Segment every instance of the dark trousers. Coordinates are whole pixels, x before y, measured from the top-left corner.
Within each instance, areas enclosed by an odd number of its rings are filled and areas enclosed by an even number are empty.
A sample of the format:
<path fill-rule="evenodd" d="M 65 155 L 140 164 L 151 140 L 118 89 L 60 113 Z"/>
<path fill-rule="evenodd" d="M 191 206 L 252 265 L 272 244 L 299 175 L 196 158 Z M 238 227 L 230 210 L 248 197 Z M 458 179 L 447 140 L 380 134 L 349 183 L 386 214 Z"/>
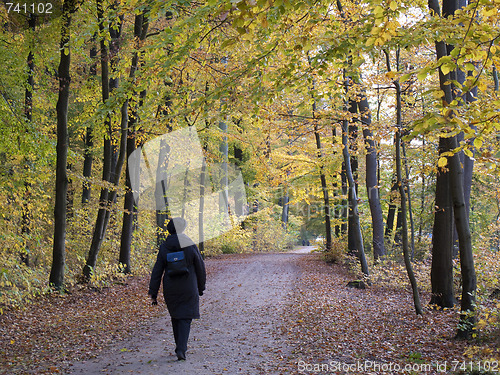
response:
<path fill-rule="evenodd" d="M 175 341 L 176 345 L 176 353 L 180 353 L 185 354 L 187 350 L 187 344 L 189 336 L 192 319 L 179 319 L 171 318 L 174 336 Z"/>

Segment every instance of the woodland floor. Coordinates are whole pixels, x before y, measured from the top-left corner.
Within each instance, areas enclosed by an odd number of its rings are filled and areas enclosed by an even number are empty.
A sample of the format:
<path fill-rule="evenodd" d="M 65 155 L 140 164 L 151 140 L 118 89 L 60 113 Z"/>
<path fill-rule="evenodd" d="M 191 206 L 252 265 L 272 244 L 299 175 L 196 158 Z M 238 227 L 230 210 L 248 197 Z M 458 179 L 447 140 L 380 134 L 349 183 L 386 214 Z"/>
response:
<path fill-rule="evenodd" d="M 457 312 L 426 309 L 423 317 L 416 317 L 409 291 L 373 285 L 362 291 L 345 286 L 352 278 L 343 266 L 325 264 L 317 254 L 296 253 L 227 255 L 206 260 L 208 277 L 207 290 L 201 300 L 201 319 L 193 322 L 186 361 L 176 361 L 169 317 L 162 300 L 158 306 L 151 306 L 147 294 L 148 277 L 134 277 L 106 288 L 94 289 L 79 287 L 63 297 L 56 294 L 41 299 L 22 310 L 9 311 L 0 317 L 0 374 L 204 374 L 389 374 L 408 373 L 417 374 L 456 373 L 451 368 L 471 359 L 465 355 L 469 345 L 477 346 L 481 350 L 493 350 L 489 355 L 499 358 L 499 350 L 486 343 L 467 344 L 453 339 L 457 321 Z"/>

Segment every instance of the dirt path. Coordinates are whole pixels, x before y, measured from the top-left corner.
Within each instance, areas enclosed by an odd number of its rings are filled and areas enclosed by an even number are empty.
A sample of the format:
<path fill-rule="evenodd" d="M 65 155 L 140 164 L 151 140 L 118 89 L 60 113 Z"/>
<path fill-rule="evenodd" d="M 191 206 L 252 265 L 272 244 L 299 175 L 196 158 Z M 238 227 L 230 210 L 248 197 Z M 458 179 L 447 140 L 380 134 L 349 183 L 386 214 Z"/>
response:
<path fill-rule="evenodd" d="M 193 321 L 186 362 L 177 361 L 173 351 L 174 345 L 169 316 L 163 303 L 159 307 L 166 312 L 158 321 L 152 322 L 139 330 L 128 340 L 117 343 L 92 360 L 71 364 L 69 373 L 74 374 L 215 374 L 268 374 L 279 373 L 276 369 L 281 355 L 286 358 L 291 351 L 284 338 L 273 333 L 281 324 L 281 315 L 300 275 L 298 263 L 308 249 L 301 248 L 298 253 L 263 254 L 241 255 L 206 260 L 208 274 L 207 289 L 201 300 L 201 320 Z"/>

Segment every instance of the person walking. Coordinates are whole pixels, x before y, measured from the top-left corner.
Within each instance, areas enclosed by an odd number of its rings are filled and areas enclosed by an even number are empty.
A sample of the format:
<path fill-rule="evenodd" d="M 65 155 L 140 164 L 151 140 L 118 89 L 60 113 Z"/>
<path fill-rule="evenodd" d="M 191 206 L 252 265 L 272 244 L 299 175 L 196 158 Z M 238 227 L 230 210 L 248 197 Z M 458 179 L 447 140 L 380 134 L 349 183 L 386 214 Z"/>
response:
<path fill-rule="evenodd" d="M 176 347 L 175 350 L 178 360 L 185 360 L 189 335 L 192 319 L 199 319 L 199 296 L 202 296 L 205 289 L 206 277 L 205 266 L 201 255 L 196 245 L 183 233 L 188 223 L 183 219 L 178 217 L 170 220 L 166 227 L 169 233 L 168 237 L 160 245 L 156 262 L 152 270 L 148 293 L 152 300 L 152 305 L 157 305 L 157 295 L 163 277 L 163 289 L 164 299 L 171 318 Z"/>

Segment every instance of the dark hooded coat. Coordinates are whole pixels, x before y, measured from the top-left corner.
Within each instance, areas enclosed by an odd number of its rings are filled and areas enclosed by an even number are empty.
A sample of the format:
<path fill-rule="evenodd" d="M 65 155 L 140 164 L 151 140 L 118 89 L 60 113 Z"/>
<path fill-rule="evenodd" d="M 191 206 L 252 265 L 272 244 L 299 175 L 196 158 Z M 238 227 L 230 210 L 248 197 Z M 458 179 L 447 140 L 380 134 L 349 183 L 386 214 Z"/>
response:
<path fill-rule="evenodd" d="M 164 298 L 169 312 L 172 318 L 179 319 L 197 319 L 200 317 L 199 308 L 199 297 L 205 289 L 206 275 L 204 263 L 201 255 L 196 245 L 185 235 L 181 233 L 179 234 L 170 234 L 160 246 L 156 262 L 152 271 L 149 289 L 149 294 L 153 297 L 157 296 L 161 281 L 163 276 L 163 288 Z M 171 252 L 175 252 L 183 250 L 187 265 L 188 274 L 180 276 L 169 276 L 166 271 L 167 254 Z M 188 241 L 192 244 L 181 249 L 179 242 L 179 238 L 184 245 Z"/>

